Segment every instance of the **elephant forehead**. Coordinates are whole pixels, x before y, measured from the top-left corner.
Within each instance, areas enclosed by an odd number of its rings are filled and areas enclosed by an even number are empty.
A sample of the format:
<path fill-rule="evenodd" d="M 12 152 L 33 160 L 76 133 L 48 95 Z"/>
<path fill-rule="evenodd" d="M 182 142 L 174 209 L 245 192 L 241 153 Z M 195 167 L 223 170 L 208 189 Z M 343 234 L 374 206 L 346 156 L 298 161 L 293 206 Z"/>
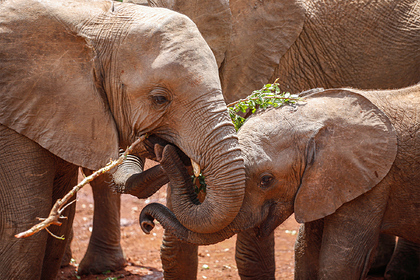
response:
<path fill-rule="evenodd" d="M 157 70 L 170 70 L 178 72 L 182 75 L 189 75 L 197 73 L 208 73 L 206 78 L 219 81 L 218 76 L 218 69 L 215 58 L 209 47 L 200 34 L 194 33 L 188 35 L 186 32 L 180 32 L 178 36 L 174 36 L 177 34 L 165 34 L 165 36 L 158 47 L 160 51 L 156 57 L 152 62 L 151 67 Z"/>
<path fill-rule="evenodd" d="M 275 108 L 262 111 L 248 119 L 238 132 L 238 139 L 244 155 L 245 164 L 249 166 L 255 165 L 266 166 L 273 166 L 277 164 L 285 165 L 287 162 L 295 160 L 298 149 L 304 149 L 309 138 L 312 134 L 313 128 L 311 124 L 309 127 L 303 125 L 296 113 L 298 109 L 291 106 L 285 106 L 282 108 Z M 285 162 L 276 162 L 279 160 Z"/>
<path fill-rule="evenodd" d="M 191 55 L 196 53 L 205 54 L 210 58 L 214 57 L 209 47 L 195 24 L 186 16 L 170 10 L 158 8 L 141 7 L 138 9 L 149 9 L 145 12 L 134 14 L 130 25 L 130 32 L 124 39 L 123 44 L 127 44 L 132 47 L 140 51 L 149 53 L 152 51 L 163 52 L 172 52 L 186 59 L 185 54 Z"/>
<path fill-rule="evenodd" d="M 293 138 L 294 132 L 290 130 L 290 126 L 283 126 L 279 120 L 270 120 L 261 115 L 260 117 L 252 118 L 243 125 L 238 133 L 238 138 L 241 148 L 243 151 L 245 162 L 249 164 L 249 165 L 260 164 L 273 161 L 274 154 L 277 151 L 286 149 L 294 144 Z"/>
<path fill-rule="evenodd" d="M 249 117 L 238 132 L 238 137 L 240 141 L 245 145 L 250 145 L 250 143 L 256 143 L 262 141 L 269 141 L 273 140 L 279 136 L 279 135 L 283 135 L 285 137 L 292 137 L 294 129 L 293 119 L 288 115 L 291 108 L 286 108 L 290 106 L 286 106 L 283 108 L 272 108 L 264 110 L 261 110 L 256 114 Z"/>
<path fill-rule="evenodd" d="M 215 58 L 209 47 L 201 35 L 193 22 L 185 16 L 165 9 L 149 8 L 153 11 L 148 15 L 146 20 L 134 20 L 133 24 L 128 35 L 124 39 L 118 48 L 117 58 L 120 70 L 124 77 L 126 83 L 135 82 L 144 87 L 144 82 L 163 83 L 168 83 L 168 80 L 185 83 L 186 78 L 189 84 L 194 86 L 206 84 L 214 88 L 221 89 L 220 82 L 218 75 L 218 69 Z"/>
<path fill-rule="evenodd" d="M 199 44 L 195 45 L 182 44 L 173 45 L 173 48 L 167 48 L 162 50 L 151 63 L 151 69 L 159 71 L 175 71 L 181 75 L 201 73 L 210 73 L 218 78 L 218 71 L 214 57 L 211 53 L 207 52 L 207 48 L 201 48 Z M 212 79 L 212 76 L 206 78 Z"/>

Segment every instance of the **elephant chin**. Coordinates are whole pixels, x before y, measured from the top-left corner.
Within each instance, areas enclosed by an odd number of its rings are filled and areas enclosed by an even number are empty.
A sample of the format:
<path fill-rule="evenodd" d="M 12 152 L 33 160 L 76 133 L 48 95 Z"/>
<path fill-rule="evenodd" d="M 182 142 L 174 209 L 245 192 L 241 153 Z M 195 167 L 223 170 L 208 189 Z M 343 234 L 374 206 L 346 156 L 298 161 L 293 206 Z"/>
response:
<path fill-rule="evenodd" d="M 256 227 L 257 233 L 257 237 L 260 238 L 266 238 L 281 224 L 289 217 L 293 214 L 293 208 L 289 207 L 288 208 L 285 204 L 279 203 L 275 203 L 271 205 L 269 209 L 268 214 L 264 220 Z M 281 215 L 279 218 L 279 213 L 281 213 Z"/>

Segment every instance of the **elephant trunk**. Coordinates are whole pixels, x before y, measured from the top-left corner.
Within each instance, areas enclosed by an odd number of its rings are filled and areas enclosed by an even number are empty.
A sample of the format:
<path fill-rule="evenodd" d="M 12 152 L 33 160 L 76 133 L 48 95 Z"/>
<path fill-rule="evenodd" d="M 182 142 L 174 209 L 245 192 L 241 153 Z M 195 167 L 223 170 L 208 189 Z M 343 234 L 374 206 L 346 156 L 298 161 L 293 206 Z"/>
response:
<path fill-rule="evenodd" d="M 172 233 L 176 238 L 184 242 L 200 245 L 211 245 L 225 240 L 231 237 L 235 234 L 246 229 L 247 229 L 240 217 L 235 218 L 233 222 L 226 227 L 219 231 L 211 233 L 198 233 L 190 230 L 185 227 L 178 221 L 173 212 L 172 212 L 164 205 L 157 203 L 152 203 L 143 208 L 139 218 L 139 222 L 142 229 L 145 233 L 149 234 L 154 227 L 154 219 L 158 220 L 161 225 L 168 231 Z"/>
<path fill-rule="evenodd" d="M 147 198 L 151 196 L 158 191 L 161 187 L 169 182 L 169 180 L 166 175 L 161 169 L 161 167 L 157 165 L 141 173 L 133 174 L 126 182 L 124 193 L 130 194 L 139 198 L 139 199 L 143 199 Z"/>
<path fill-rule="evenodd" d="M 238 213 L 243 201 L 244 193 L 244 171 L 242 158 L 240 156 L 240 150 L 235 148 L 233 151 L 228 151 L 223 157 L 230 158 L 229 163 L 216 168 L 217 180 L 225 185 L 220 185 L 214 190 L 210 180 L 206 176 L 207 190 L 206 198 L 201 205 L 196 195 L 193 190 L 193 185 L 190 176 L 176 153 L 176 148 L 168 144 L 162 151 L 155 149 L 157 155 L 160 159 L 161 166 L 165 171 L 170 181 L 171 200 L 173 212 L 179 221 L 185 228 L 194 232 L 206 234 L 211 233 L 220 234 L 220 231 L 231 223 Z M 235 233 L 231 232 L 230 236 Z"/>
<path fill-rule="evenodd" d="M 117 167 L 116 171 L 112 174 L 114 184 L 119 188 L 125 188 L 126 183 L 130 176 L 143 172 L 144 166 L 144 161 L 143 159 L 131 154 L 129 154 L 125 160 L 121 165 Z M 119 155 L 121 156 L 124 151 L 120 150 Z"/>
<path fill-rule="evenodd" d="M 113 175 L 113 179 L 115 186 L 117 192 L 122 193 L 130 194 L 139 198 L 144 199 L 150 197 L 164 185 L 170 181 L 159 164 L 147 170 L 143 171 L 144 165 L 144 160 L 134 155 L 128 155 L 126 160 L 116 170 Z"/>

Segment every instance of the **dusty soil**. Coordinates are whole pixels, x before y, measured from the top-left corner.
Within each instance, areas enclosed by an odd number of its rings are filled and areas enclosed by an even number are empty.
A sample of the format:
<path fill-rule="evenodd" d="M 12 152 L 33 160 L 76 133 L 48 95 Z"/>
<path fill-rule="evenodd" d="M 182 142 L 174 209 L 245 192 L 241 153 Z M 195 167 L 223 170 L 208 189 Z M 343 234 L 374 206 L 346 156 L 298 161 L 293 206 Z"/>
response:
<path fill-rule="evenodd" d="M 72 246 L 73 257 L 74 261 L 71 265 L 61 269 L 56 280 L 63 279 L 78 279 L 91 280 L 104 279 L 108 280 L 115 279 L 137 279 L 158 280 L 163 279 L 159 253 L 163 230 L 158 224 L 150 235 L 144 234 L 138 224 L 138 219 L 141 209 L 147 204 L 153 202 L 165 203 L 166 194 L 165 187 L 147 200 L 140 200 L 130 195 L 122 195 L 121 212 L 121 242 L 128 264 L 123 270 L 112 272 L 105 272 L 101 275 L 77 276 L 77 267 L 83 256 L 87 247 L 92 228 L 93 202 L 92 192 L 90 186 L 85 186 L 78 194 L 78 198 L 74 223 L 74 236 Z M 234 250 L 236 238 L 235 236 L 223 242 L 209 246 L 200 246 L 199 251 L 199 266 L 197 279 L 230 279 L 235 280 L 240 279 L 237 273 L 234 257 Z M 294 259 L 293 247 L 299 225 L 292 215 L 288 220 L 277 228 L 275 232 L 276 242 L 275 248 L 276 254 L 276 279 L 293 279 Z M 368 278 L 378 280 L 384 278 Z"/>

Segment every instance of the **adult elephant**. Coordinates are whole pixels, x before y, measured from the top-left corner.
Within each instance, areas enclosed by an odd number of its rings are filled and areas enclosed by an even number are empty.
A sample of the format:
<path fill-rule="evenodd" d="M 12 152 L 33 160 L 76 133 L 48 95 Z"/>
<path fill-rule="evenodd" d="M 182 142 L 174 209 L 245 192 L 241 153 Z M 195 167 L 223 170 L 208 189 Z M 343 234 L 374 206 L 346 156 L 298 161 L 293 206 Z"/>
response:
<path fill-rule="evenodd" d="M 192 21 L 185 16 L 166 9 L 158 9 L 103 0 L 49 1 L 3 1 L 0 5 L 0 85 L 0 138 L 1 152 L 0 183 L 0 275 L 7 279 L 55 279 L 66 243 L 51 236 L 45 231 L 24 239 L 16 239 L 14 235 L 27 229 L 37 222 L 36 218 L 47 216 L 54 202 L 75 185 L 79 166 L 92 170 L 97 169 L 118 156 L 118 147 L 126 147 L 142 134 L 151 135 L 134 152 L 139 157 L 151 155 L 149 148 L 154 143 L 171 143 L 178 147 L 181 154 L 197 163 L 209 179 L 208 197 L 201 205 L 190 205 L 184 211 L 196 213 L 183 222 L 193 231 L 212 232 L 227 226 L 239 211 L 244 192 L 244 166 L 238 145 L 236 133 L 229 117 L 223 97 L 214 56 Z M 61 227 L 49 229 L 55 235 L 68 237 L 74 214 L 74 204 L 63 213 L 68 217 Z"/>
<path fill-rule="evenodd" d="M 316 87 L 330 88 L 347 86 L 369 89 L 377 89 L 400 88 L 420 82 L 420 37 L 417 31 L 420 27 L 419 0 L 379 1 L 355 1 L 339 2 L 331 0 L 325 1 L 272 0 L 266 1 L 234 0 L 203 0 L 199 2 L 192 0 L 148 0 L 150 6 L 173 9 L 190 17 L 197 25 L 216 57 L 224 96 L 228 103 L 247 96 L 254 90 L 269 82 L 273 82 L 277 77 L 281 90 L 296 93 Z M 190 251 L 182 244 L 184 254 L 181 259 L 195 254 L 196 249 L 192 244 Z M 173 257 L 167 256 L 167 263 L 173 263 Z M 172 252 L 178 251 L 165 246 L 162 248 Z M 140 0 L 124 0 L 132 3 Z M 386 242 L 389 237 L 381 236 Z M 179 273 L 186 272 L 183 267 Z M 165 235 L 165 239 L 174 239 Z M 176 241 L 164 244 L 176 244 Z"/>
<path fill-rule="evenodd" d="M 169 8 L 189 16 L 196 24 L 214 53 L 218 63 L 223 92 L 227 103 L 246 97 L 254 90 L 269 82 L 273 82 L 277 77 L 282 90 L 296 93 L 316 87 L 329 88 L 347 86 L 368 89 L 380 89 L 399 88 L 415 84 L 420 80 L 420 55 L 418 51 L 420 47 L 420 39 L 417 31 L 420 25 L 419 16 L 419 0 L 378 1 L 355 1 L 339 2 L 331 0 L 326 1 L 270 0 L 265 1 L 245 0 L 203 0 L 199 2 L 192 0 L 148 0 L 150 6 Z"/>
<path fill-rule="evenodd" d="M 418 111 L 420 104 L 420 85 L 399 90 L 379 91 L 365 91 L 350 89 L 331 89 L 311 94 L 302 102 L 277 108 L 262 110 L 248 119 L 238 133 L 239 141 L 244 157 L 246 173 L 246 193 L 243 205 L 238 215 L 227 228 L 213 234 L 199 234 L 186 230 L 167 208 L 159 204 L 150 204 L 143 209 L 139 221 L 147 233 L 153 228 L 153 217 L 157 218 L 162 225 L 182 240 L 198 244 L 210 244 L 219 242 L 239 232 L 236 250 L 237 263 L 242 279 L 274 279 L 274 274 L 270 274 L 273 245 L 270 241 L 274 230 L 294 212 L 296 220 L 302 224 L 295 249 L 295 279 L 365 279 L 373 259 L 380 233 L 401 236 L 409 246 L 420 246 L 420 219 L 419 215 L 420 191 L 420 163 Z M 186 193 L 191 186 L 188 174 L 177 156 L 175 148 L 167 145 L 161 154 L 161 165 L 171 182 L 173 201 L 186 197 L 179 192 L 186 184 Z M 404 279 L 419 279 L 419 266 L 414 264 L 411 277 L 406 275 Z M 259 265 L 248 260 L 258 253 L 264 261 Z M 255 252 L 255 241 L 262 246 Z"/>

